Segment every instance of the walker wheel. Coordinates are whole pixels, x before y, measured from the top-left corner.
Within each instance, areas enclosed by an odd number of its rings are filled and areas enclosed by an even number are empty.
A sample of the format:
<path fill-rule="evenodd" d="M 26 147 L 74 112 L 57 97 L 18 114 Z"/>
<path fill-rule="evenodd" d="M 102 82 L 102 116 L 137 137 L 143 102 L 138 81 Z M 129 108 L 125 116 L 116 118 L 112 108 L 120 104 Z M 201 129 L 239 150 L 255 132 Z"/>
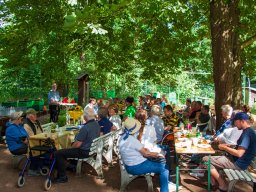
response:
<path fill-rule="evenodd" d="M 43 177 L 44 176 L 48 175 L 49 171 L 50 171 L 48 167 L 43 167 L 40 169 L 40 173 Z"/>
<path fill-rule="evenodd" d="M 24 176 L 19 176 L 17 184 L 19 188 L 20 186 L 20 188 L 24 186 L 25 182 L 25 180 Z"/>
<path fill-rule="evenodd" d="M 47 192 L 51 187 L 51 179 L 47 178 L 44 184 L 44 187 Z"/>

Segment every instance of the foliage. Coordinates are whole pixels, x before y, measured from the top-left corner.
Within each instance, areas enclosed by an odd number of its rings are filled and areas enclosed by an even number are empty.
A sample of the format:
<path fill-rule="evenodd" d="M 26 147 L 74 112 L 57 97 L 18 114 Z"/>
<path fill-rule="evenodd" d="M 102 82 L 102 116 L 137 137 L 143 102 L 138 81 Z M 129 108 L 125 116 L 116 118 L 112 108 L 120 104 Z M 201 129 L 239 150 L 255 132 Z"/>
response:
<path fill-rule="evenodd" d="M 88 73 L 90 77 L 90 87 L 91 93 L 99 90 L 106 96 L 108 90 L 115 90 L 116 96 L 123 97 L 130 95 L 138 95 L 157 91 L 159 86 L 165 86 L 177 92 L 182 103 L 187 96 L 202 95 L 209 97 L 214 97 L 212 72 L 211 37 L 209 29 L 209 1 L 190 0 L 192 1 L 176 0 L 165 1 L 161 0 L 140 0 L 90 1 L 77 0 L 78 4 L 69 5 L 66 0 L 49 1 L 25 0 L 10 0 L 0 4 L 0 15 L 4 24 L 0 28 L 1 32 L 0 41 L 1 45 L 0 52 L 0 91 L 1 97 L 0 101 L 24 97 L 45 97 L 52 82 L 56 81 L 65 92 L 69 91 L 68 96 L 72 98 L 77 95 L 77 83 L 75 79 L 80 73 Z M 256 13 L 255 6 L 251 6 L 256 0 L 240 2 L 241 12 L 241 42 L 254 35 L 255 29 L 253 22 Z M 255 43 L 251 46 L 246 48 L 242 53 L 245 64 L 243 70 L 247 75 L 252 77 L 255 73 L 254 69 L 255 61 Z M 30 67 L 35 67 L 34 73 L 26 72 Z M 33 82 L 30 87 L 32 91 L 28 93 L 28 83 Z M 20 88 L 21 81 L 24 87 Z M 147 82 L 147 87 L 145 90 L 145 82 Z M 207 72 L 211 74 L 202 75 Z"/>

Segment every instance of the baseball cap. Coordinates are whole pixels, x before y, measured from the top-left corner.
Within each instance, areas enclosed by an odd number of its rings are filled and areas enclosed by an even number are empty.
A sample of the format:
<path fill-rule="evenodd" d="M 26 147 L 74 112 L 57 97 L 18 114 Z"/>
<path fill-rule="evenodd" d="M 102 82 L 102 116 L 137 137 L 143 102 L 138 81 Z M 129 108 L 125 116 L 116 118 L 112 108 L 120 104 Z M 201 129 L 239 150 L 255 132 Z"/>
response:
<path fill-rule="evenodd" d="M 23 113 L 24 112 L 21 111 L 17 112 L 13 112 L 10 116 L 10 118 L 12 121 L 17 119 L 21 117 L 22 117 Z"/>
<path fill-rule="evenodd" d="M 36 114 L 37 113 L 35 109 L 31 108 L 29 108 L 26 112 L 27 116 L 29 114 Z"/>
<path fill-rule="evenodd" d="M 245 113 L 243 112 L 239 112 L 237 113 L 236 113 L 233 119 L 233 121 L 240 120 L 249 120 L 249 116 Z"/>

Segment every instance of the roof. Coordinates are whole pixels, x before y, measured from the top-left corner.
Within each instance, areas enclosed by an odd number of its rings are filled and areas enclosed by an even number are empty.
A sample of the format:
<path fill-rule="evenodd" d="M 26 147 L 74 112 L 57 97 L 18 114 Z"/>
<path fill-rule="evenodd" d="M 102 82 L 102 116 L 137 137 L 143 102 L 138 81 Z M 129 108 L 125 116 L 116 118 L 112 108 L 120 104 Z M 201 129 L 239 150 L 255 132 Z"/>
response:
<path fill-rule="evenodd" d="M 83 73 L 81 74 L 75 78 L 77 79 L 75 80 L 79 80 L 87 77 L 89 78 L 89 75 L 87 73 Z"/>

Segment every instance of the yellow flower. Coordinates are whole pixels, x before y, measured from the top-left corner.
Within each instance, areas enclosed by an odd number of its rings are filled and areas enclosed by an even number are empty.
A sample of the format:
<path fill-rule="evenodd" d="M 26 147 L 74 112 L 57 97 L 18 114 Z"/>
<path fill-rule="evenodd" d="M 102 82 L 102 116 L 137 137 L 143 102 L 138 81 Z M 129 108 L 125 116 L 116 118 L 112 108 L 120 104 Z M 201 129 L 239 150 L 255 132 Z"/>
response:
<path fill-rule="evenodd" d="M 81 111 L 81 109 L 82 111 L 81 106 L 77 105 L 75 108 L 75 111 Z"/>

